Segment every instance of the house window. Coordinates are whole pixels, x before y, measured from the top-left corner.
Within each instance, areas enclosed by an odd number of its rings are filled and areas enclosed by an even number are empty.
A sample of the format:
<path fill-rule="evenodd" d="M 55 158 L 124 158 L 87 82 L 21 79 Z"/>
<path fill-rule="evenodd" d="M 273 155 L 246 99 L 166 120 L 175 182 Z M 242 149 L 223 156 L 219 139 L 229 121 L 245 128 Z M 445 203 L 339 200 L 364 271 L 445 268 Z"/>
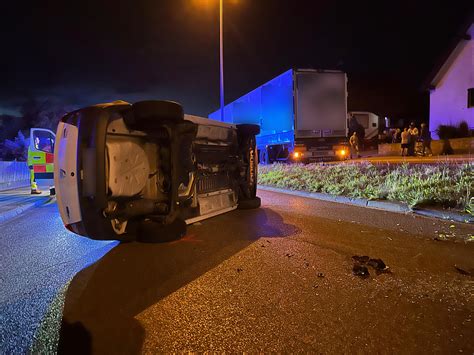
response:
<path fill-rule="evenodd" d="M 474 107 L 474 88 L 469 88 L 468 91 L 468 102 L 467 107 L 470 108 Z"/>

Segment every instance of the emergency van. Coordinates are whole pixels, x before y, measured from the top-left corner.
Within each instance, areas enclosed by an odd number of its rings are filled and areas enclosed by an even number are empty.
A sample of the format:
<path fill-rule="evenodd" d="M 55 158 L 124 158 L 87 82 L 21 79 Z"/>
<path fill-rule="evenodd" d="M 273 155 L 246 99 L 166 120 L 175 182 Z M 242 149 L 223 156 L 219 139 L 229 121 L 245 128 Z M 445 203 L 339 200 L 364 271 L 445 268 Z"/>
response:
<path fill-rule="evenodd" d="M 55 134 L 51 131 L 47 129 L 37 128 L 32 128 L 30 131 L 29 145 L 28 150 L 28 159 L 27 161 L 30 172 L 31 194 L 41 194 L 38 184 L 46 186 L 50 189 L 50 194 L 54 195 L 54 158 Z"/>

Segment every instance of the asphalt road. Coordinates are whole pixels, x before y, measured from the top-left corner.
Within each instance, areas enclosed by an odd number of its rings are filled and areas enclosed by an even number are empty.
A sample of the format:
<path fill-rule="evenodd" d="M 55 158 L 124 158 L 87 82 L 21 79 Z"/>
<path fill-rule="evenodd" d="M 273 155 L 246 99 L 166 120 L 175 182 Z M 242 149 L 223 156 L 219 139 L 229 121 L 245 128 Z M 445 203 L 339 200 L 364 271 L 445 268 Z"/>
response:
<path fill-rule="evenodd" d="M 456 271 L 455 266 L 467 271 L 474 269 L 474 243 L 465 243 L 458 239 L 473 233 L 473 226 L 415 216 L 392 213 L 262 191 L 263 207 L 257 210 L 232 212 L 190 227 L 187 236 L 180 241 L 164 244 L 97 242 L 74 236 L 62 227 L 55 205 L 45 206 L 0 226 L 0 308 L 0 348 L 2 352 L 51 351 L 59 344 L 60 352 L 128 353 L 174 351 L 259 351 L 340 353 L 344 352 L 407 353 L 472 353 L 474 349 L 474 278 Z M 391 272 L 378 274 L 369 266 L 370 277 L 363 279 L 352 274 L 352 255 L 364 255 L 383 259 Z M 435 241 L 439 234 L 457 236 L 448 241 Z"/>

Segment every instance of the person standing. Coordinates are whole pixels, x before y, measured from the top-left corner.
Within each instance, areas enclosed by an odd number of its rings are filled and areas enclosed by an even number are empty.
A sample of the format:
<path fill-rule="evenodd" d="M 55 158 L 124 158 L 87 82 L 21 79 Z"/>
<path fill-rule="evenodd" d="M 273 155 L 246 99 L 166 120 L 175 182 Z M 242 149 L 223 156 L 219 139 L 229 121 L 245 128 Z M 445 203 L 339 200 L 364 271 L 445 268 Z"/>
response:
<path fill-rule="evenodd" d="M 402 156 L 406 156 L 408 154 L 409 142 L 410 135 L 406 127 L 405 127 L 403 131 L 402 133 L 401 131 L 401 154 Z"/>
<path fill-rule="evenodd" d="M 428 155 L 432 157 L 431 143 L 432 137 L 431 139 L 431 134 L 428 127 L 425 123 L 422 123 L 421 126 L 420 138 L 421 138 L 423 146 L 422 154 L 425 156 L 427 150 L 428 151 Z"/>
<path fill-rule="evenodd" d="M 355 155 L 359 158 L 360 157 L 359 152 L 359 139 L 357 135 L 357 132 L 354 132 L 350 138 L 349 142 L 350 144 L 350 157 L 352 160 L 354 155 Z"/>
<path fill-rule="evenodd" d="M 397 128 L 394 133 L 392 139 L 392 143 L 399 143 L 400 141 L 401 130 L 398 128 Z"/>
<path fill-rule="evenodd" d="M 409 138 L 408 155 L 410 156 L 414 156 L 415 154 L 415 148 L 416 142 L 418 138 L 419 134 L 418 128 L 416 127 L 414 122 L 411 122 L 409 127 L 408 132 L 410 136 Z"/>

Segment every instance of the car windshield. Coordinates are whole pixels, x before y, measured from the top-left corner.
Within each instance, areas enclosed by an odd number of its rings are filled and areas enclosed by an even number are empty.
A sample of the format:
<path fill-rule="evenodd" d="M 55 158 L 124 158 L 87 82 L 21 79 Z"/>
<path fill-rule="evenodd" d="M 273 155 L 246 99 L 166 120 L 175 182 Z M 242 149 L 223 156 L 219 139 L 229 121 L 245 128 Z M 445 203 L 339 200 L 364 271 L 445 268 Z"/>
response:
<path fill-rule="evenodd" d="M 39 150 L 48 153 L 53 153 L 54 149 L 54 144 L 55 140 L 53 135 L 49 132 L 47 131 L 43 131 L 35 130 L 34 133 L 34 146 L 36 150 Z"/>

